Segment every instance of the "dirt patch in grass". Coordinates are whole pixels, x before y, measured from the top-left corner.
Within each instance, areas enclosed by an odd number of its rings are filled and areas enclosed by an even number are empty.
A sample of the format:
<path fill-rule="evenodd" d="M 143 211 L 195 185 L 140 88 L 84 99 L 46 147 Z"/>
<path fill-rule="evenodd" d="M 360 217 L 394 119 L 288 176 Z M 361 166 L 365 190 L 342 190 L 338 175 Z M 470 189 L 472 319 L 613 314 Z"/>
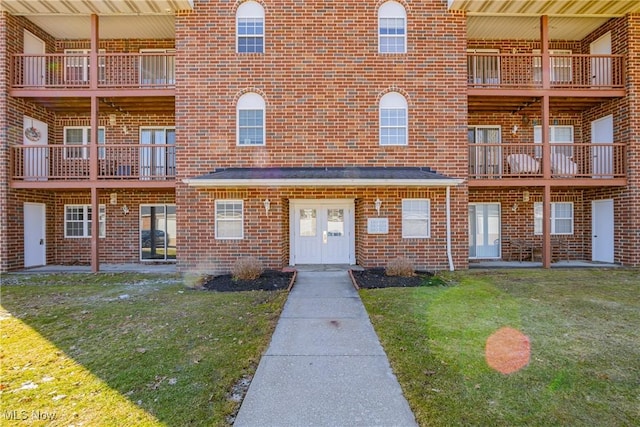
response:
<path fill-rule="evenodd" d="M 393 276 L 386 276 L 384 268 L 373 268 L 362 270 L 351 270 L 351 274 L 357 287 L 361 289 L 373 289 L 393 287 L 408 287 L 431 286 L 441 286 L 447 284 L 442 279 L 429 272 L 420 271 L 416 271 L 414 275 L 409 277 Z"/>
<path fill-rule="evenodd" d="M 295 272 L 271 270 L 267 270 L 259 278 L 252 280 L 234 280 L 231 274 L 215 276 L 207 276 L 203 281 L 203 287 L 208 290 L 223 292 L 233 292 L 246 291 L 263 290 L 268 291 L 289 289 L 294 278 Z"/>

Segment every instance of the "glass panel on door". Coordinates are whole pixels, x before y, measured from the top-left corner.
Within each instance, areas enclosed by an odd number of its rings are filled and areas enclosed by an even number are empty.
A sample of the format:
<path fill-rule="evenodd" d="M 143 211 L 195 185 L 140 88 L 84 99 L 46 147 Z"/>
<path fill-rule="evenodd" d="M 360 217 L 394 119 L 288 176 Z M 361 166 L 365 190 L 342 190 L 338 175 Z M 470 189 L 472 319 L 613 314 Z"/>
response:
<path fill-rule="evenodd" d="M 146 205 L 140 207 L 140 237 L 141 259 L 146 260 L 167 260 L 176 258 L 176 207 L 173 205 Z"/>
<path fill-rule="evenodd" d="M 488 204 L 473 204 L 469 206 L 469 258 L 499 258 L 501 245 L 500 242 L 500 231 L 501 227 L 500 220 L 500 205 L 496 203 Z"/>
<path fill-rule="evenodd" d="M 309 208 L 305 208 L 300 210 L 300 217 L 299 224 L 300 236 L 305 237 L 316 237 L 317 217 L 316 209 Z"/>

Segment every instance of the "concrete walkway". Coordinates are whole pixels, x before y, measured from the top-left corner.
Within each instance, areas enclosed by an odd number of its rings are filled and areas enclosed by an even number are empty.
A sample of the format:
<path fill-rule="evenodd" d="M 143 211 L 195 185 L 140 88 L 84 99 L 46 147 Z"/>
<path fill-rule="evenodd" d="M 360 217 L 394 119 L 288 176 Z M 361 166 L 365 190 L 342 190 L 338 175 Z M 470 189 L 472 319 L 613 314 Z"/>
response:
<path fill-rule="evenodd" d="M 259 365 L 233 426 L 239 427 L 296 426 L 416 426 L 416 422 L 372 326 L 362 303 L 350 280 L 347 271 L 301 271 L 289 296 L 269 346 Z"/>

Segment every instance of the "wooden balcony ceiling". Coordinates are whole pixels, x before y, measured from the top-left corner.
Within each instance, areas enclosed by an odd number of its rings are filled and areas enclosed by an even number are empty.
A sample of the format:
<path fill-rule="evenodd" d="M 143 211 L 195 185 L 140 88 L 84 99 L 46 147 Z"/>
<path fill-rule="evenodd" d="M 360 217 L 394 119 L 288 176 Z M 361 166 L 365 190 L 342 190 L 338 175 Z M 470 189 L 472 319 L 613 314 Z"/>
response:
<path fill-rule="evenodd" d="M 509 112 L 514 113 L 527 114 L 535 116 L 540 114 L 541 108 L 540 99 L 531 97 L 517 96 L 508 97 L 500 96 L 495 97 L 489 96 L 470 96 L 468 99 L 468 112 Z M 604 98 L 598 97 L 550 97 L 550 109 L 552 113 L 567 113 L 580 112 L 602 103 Z"/>
<path fill-rule="evenodd" d="M 3 0 L 0 4 L 0 10 L 5 10 L 15 15 L 32 15 L 36 14 L 57 15 L 95 14 L 100 15 L 142 14 L 174 12 L 178 10 L 192 10 L 194 4 L 194 0 L 138 0 L 134 1 L 128 0 L 77 0 L 73 1 L 63 0 Z"/>
<path fill-rule="evenodd" d="M 600 26 L 610 18 L 623 16 L 629 13 L 640 13 L 640 1 L 634 0 L 486 0 L 448 0 L 449 8 L 453 10 L 464 10 L 467 14 L 467 35 L 469 39 L 510 39 L 531 40 L 540 38 L 539 17 L 543 15 L 549 16 L 549 36 L 551 40 L 580 40 Z"/>
<path fill-rule="evenodd" d="M 636 0 L 520 0 L 448 0 L 450 10 L 466 10 L 469 14 L 502 15 L 531 15 L 538 16 L 542 15 L 557 16 L 605 16 L 609 17 L 626 15 L 626 13 L 640 12 L 640 3 Z"/>
<path fill-rule="evenodd" d="M 59 39 L 89 39 L 91 26 L 90 21 L 90 14 L 100 15 L 100 38 L 105 39 L 133 38 L 148 39 L 171 39 L 175 37 L 174 16 L 175 12 L 182 10 L 193 10 L 195 0 L 76 0 L 72 1 L 64 0 L 0 0 L 0 11 L 6 11 L 13 15 L 19 15 L 24 16 L 52 36 Z"/>
<path fill-rule="evenodd" d="M 128 113 L 135 114 L 143 113 L 156 114 L 174 114 L 175 110 L 175 101 L 173 96 L 165 97 L 136 97 L 100 98 L 99 107 L 100 114 L 104 114 L 119 113 L 124 114 Z M 80 98 L 66 97 L 40 97 L 38 98 L 31 98 L 32 101 L 46 108 L 59 114 L 67 114 L 90 111 L 90 99 L 85 97 Z"/>

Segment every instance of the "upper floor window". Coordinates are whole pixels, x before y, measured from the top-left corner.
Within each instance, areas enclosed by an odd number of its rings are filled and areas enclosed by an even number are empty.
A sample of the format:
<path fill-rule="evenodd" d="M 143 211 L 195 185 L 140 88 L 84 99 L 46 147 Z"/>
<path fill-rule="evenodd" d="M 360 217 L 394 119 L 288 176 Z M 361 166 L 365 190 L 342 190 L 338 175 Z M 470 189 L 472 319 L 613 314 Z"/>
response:
<path fill-rule="evenodd" d="M 71 85 L 83 85 L 89 82 L 90 78 L 90 57 L 91 51 L 86 49 L 65 49 L 65 67 L 64 71 L 65 75 L 65 83 Z M 98 78 L 101 83 L 105 83 L 105 49 L 99 49 L 99 60 Z"/>
<path fill-rule="evenodd" d="M 256 93 L 246 93 L 240 97 L 237 103 L 237 145 L 265 145 L 265 109 L 266 105 L 264 99 Z"/>
<path fill-rule="evenodd" d="M 408 128 L 407 124 L 408 120 L 408 108 L 406 99 L 400 94 L 396 92 L 390 92 L 383 96 L 380 101 L 379 108 L 379 117 L 380 131 L 379 137 L 380 145 L 407 145 L 408 135 Z"/>
<path fill-rule="evenodd" d="M 247 1 L 239 6 L 236 13 L 237 25 L 237 53 L 264 53 L 264 20 L 265 16 L 264 9 L 260 4 L 254 1 Z"/>
<path fill-rule="evenodd" d="M 400 3 L 393 1 L 388 1 L 381 5 L 378 11 L 378 21 L 379 53 L 406 53 L 406 13 L 405 9 Z"/>
<path fill-rule="evenodd" d="M 91 142 L 91 127 L 87 126 L 69 126 L 64 128 L 64 137 L 63 142 L 65 146 L 64 155 L 65 159 L 89 159 L 89 148 L 88 146 Z M 105 128 L 101 126 L 98 130 L 98 145 L 105 145 Z M 105 159 L 105 149 L 100 146 L 98 154 L 100 159 Z"/>

